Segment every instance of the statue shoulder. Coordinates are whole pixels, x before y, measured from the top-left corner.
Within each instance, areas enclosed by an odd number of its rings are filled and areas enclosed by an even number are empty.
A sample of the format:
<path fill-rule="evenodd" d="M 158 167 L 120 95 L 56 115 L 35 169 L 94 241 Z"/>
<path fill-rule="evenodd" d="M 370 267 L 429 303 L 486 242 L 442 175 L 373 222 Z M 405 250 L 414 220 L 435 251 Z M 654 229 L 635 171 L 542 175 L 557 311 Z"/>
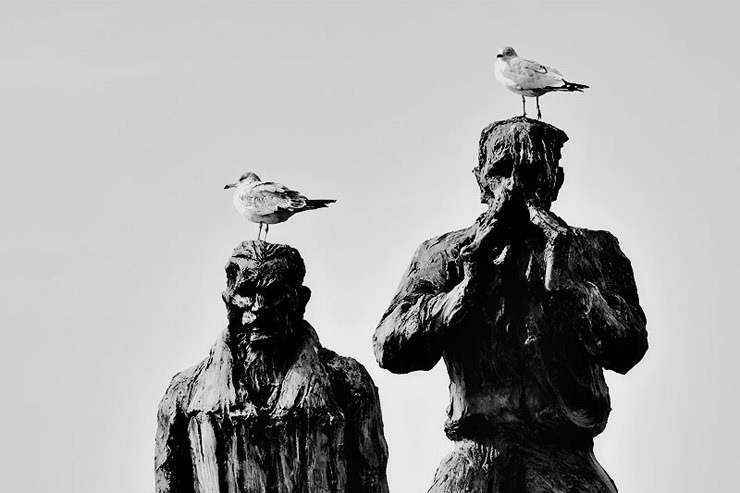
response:
<path fill-rule="evenodd" d="M 621 249 L 618 239 L 608 231 L 602 230 L 591 230 L 583 228 L 572 228 L 576 238 L 575 245 L 579 260 L 579 270 L 583 272 L 585 277 L 595 280 L 601 279 L 597 283 L 600 287 L 619 294 L 627 301 L 636 305 L 639 301 L 633 269 L 630 261 Z"/>
<path fill-rule="evenodd" d="M 595 252 L 601 251 L 606 253 L 617 252 L 621 253 L 617 238 L 608 231 L 604 230 L 595 230 L 587 228 L 574 226 L 568 224 L 556 214 L 548 210 L 534 209 L 530 209 L 530 215 L 534 224 L 538 226 L 549 238 L 556 238 L 564 236 L 567 238 L 575 238 L 577 246 L 584 250 L 591 250 Z"/>
<path fill-rule="evenodd" d="M 190 396 L 190 391 L 194 382 L 201 371 L 207 360 L 204 361 L 178 373 L 172 378 L 168 387 L 163 397 L 160 402 L 159 406 L 160 412 L 173 412 L 177 409 L 185 409 Z"/>
<path fill-rule="evenodd" d="M 339 355 L 333 351 L 322 347 L 319 351 L 319 355 L 329 377 L 335 396 L 342 407 L 349 405 L 354 407 L 374 404 L 377 399 L 377 390 L 372 379 L 364 366 L 353 358 Z"/>
<path fill-rule="evenodd" d="M 417 249 L 416 256 L 424 255 L 430 257 L 442 255 L 444 256 L 457 255 L 461 249 L 466 245 L 475 234 L 475 226 L 470 227 L 446 233 L 429 239 L 423 242 Z"/>
<path fill-rule="evenodd" d="M 229 335 L 225 329 L 209 352 L 208 356 L 198 363 L 174 375 L 159 405 L 161 412 L 188 409 L 195 396 L 206 387 L 220 388 L 224 386 L 228 386 L 228 382 L 221 382 L 229 371 L 230 356 L 226 347 L 226 339 Z"/>
<path fill-rule="evenodd" d="M 414 255 L 408 270 L 408 274 L 412 274 L 417 273 L 426 278 L 435 273 L 442 273 L 444 278 L 448 277 L 448 271 L 460 261 L 460 254 L 463 247 L 470 242 L 475 235 L 475 230 L 473 226 L 463 229 L 447 233 L 424 241 L 417 249 Z M 452 270 L 459 270 L 455 268 Z"/>
<path fill-rule="evenodd" d="M 604 254 L 615 254 L 625 257 L 620 247 L 619 241 L 611 232 L 604 230 L 594 230 L 586 228 L 570 227 L 576 237 L 580 239 L 581 243 L 587 245 L 596 252 Z"/>

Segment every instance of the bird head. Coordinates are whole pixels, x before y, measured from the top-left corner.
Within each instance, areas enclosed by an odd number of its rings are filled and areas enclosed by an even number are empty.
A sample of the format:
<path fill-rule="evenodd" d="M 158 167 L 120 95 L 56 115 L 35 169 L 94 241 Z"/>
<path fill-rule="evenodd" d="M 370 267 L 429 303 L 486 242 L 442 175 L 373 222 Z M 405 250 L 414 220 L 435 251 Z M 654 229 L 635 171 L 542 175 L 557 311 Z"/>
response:
<path fill-rule="evenodd" d="M 517 57 L 517 53 L 515 51 L 512 47 L 507 46 L 500 49 L 497 55 L 497 58 L 500 58 L 506 61 L 512 58 Z"/>
<path fill-rule="evenodd" d="M 224 189 L 234 188 L 241 184 L 247 184 L 261 181 L 259 177 L 255 173 L 251 172 L 245 172 L 236 182 L 225 185 Z"/>

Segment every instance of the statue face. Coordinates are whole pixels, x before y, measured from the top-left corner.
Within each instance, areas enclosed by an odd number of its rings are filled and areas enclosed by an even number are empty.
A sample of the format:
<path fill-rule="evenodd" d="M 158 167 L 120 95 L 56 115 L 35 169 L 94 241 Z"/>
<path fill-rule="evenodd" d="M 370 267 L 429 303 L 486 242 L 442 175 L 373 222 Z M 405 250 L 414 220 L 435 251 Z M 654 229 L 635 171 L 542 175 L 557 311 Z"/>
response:
<path fill-rule="evenodd" d="M 231 263 L 227 268 L 227 289 L 221 294 L 227 306 L 230 331 L 235 335 L 248 338 L 250 344 L 261 345 L 278 343 L 290 337 L 294 330 L 302 321 L 306 304 L 310 296 L 310 290 L 299 282 L 290 270 L 291 266 L 285 266 L 277 262 L 250 260 Z"/>
<path fill-rule="evenodd" d="M 557 192 L 562 182 L 562 170 L 551 170 L 543 166 L 538 166 L 527 163 L 516 163 L 514 159 L 506 153 L 486 162 L 483 166 L 473 170 L 481 190 L 481 203 L 495 204 L 512 197 L 517 197 L 527 202 L 538 206 L 549 207 L 551 201 L 557 197 Z"/>
<path fill-rule="evenodd" d="M 479 185 L 485 195 L 492 197 L 499 195 L 502 193 L 508 193 L 520 186 L 519 182 L 514 171 L 514 161 L 507 156 L 487 164 L 476 173 Z"/>
<path fill-rule="evenodd" d="M 229 312 L 229 326 L 231 330 L 244 335 L 248 335 L 250 343 L 260 344 L 275 343 L 285 340 L 292 332 L 294 325 L 301 321 L 304 307 L 301 303 L 298 287 L 282 282 L 278 280 L 264 285 L 248 281 L 243 282 L 237 285 L 234 294 L 225 299 Z"/>
<path fill-rule="evenodd" d="M 310 297 L 310 290 L 303 285 L 305 269 L 302 259 L 296 250 L 286 245 L 270 244 L 258 241 L 247 241 L 238 246 L 226 266 L 227 288 L 222 292 L 222 297 L 227 307 L 229 331 L 241 341 L 246 341 L 251 345 L 262 345 L 277 344 L 289 338 L 302 323 L 305 307 Z"/>

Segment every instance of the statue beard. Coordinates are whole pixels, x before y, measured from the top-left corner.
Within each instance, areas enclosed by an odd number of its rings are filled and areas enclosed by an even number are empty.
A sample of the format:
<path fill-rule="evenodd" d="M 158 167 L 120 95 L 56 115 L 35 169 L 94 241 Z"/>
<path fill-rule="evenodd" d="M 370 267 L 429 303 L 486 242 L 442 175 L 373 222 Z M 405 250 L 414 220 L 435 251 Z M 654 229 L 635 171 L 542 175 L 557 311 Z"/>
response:
<path fill-rule="evenodd" d="M 234 356 L 234 375 L 239 397 L 250 402 L 258 407 L 265 407 L 274 390 L 279 387 L 287 371 L 295 359 L 298 345 L 298 338 L 293 325 L 286 320 L 289 326 L 284 328 L 283 337 L 265 341 L 261 340 L 257 341 L 252 340 L 250 327 L 240 327 L 240 330 L 232 331 L 232 339 L 235 343 L 233 348 Z"/>

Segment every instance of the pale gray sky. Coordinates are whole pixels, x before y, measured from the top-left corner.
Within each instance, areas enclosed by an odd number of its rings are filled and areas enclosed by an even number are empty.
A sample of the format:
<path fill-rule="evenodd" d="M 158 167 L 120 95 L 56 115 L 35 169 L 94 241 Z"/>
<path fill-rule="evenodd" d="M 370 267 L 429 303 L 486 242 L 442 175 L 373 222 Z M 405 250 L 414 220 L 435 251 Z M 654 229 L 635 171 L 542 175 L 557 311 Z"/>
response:
<path fill-rule="evenodd" d="M 0 252 L 3 399 L 2 492 L 145 493 L 153 490 L 152 460 L 157 404 L 173 374 L 201 360 L 225 324 L 223 266 L 237 242 L 256 237 L 257 227 L 237 215 L 223 186 L 247 170 L 337 204 L 271 228 L 270 240 L 295 245 L 305 258 L 313 296 L 306 314 L 327 347 L 358 359 L 368 368 L 380 390 L 390 454 L 389 477 L 392 492 L 426 492 L 438 463 L 451 447 L 443 433 L 448 382 L 442 364 L 429 373 L 398 376 L 379 370 L 372 355 L 371 335 L 416 247 L 426 238 L 470 225 L 482 210 L 472 173 L 481 129 L 491 122 L 520 114 L 520 98 L 495 82 L 492 67 L 498 48 L 510 44 L 523 56 L 559 68 L 568 79 L 592 86 L 583 94 L 550 94 L 541 99 L 544 120 L 564 130 L 570 138 L 564 149 L 565 185 L 553 209 L 571 224 L 612 231 L 632 261 L 649 326 L 651 348 L 644 361 L 626 376 L 608 375 L 614 411 L 605 433 L 597 439 L 597 457 L 624 493 L 731 491 L 738 462 L 737 304 L 738 136 L 736 8 L 729 2 L 500 2 L 33 2 L 5 1 L 0 6 L 0 133 L 2 237 Z"/>

